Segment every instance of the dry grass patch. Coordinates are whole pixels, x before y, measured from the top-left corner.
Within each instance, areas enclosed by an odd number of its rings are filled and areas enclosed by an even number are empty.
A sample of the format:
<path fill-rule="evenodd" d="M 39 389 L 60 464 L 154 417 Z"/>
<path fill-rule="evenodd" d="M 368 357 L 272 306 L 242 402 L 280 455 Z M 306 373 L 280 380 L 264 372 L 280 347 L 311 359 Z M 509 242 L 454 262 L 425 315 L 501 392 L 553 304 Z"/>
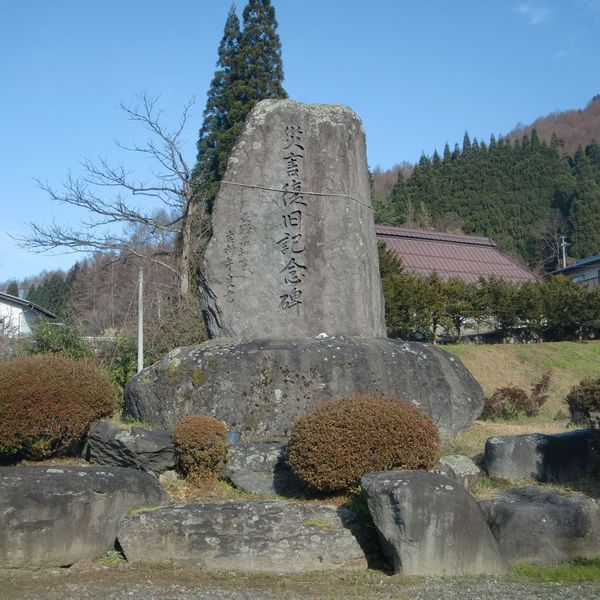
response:
<path fill-rule="evenodd" d="M 495 389 L 511 383 L 528 391 L 532 383 L 538 381 L 545 372 L 551 372 L 552 378 L 549 391 L 549 399 L 543 409 L 548 419 L 559 413 L 567 414 L 568 410 L 564 398 L 572 387 L 585 377 L 600 377 L 600 341 L 588 341 L 586 342 L 564 342 L 529 344 L 504 344 L 490 345 L 468 344 L 446 345 L 444 349 L 458 356 L 481 385 L 486 395 L 491 395 Z"/>

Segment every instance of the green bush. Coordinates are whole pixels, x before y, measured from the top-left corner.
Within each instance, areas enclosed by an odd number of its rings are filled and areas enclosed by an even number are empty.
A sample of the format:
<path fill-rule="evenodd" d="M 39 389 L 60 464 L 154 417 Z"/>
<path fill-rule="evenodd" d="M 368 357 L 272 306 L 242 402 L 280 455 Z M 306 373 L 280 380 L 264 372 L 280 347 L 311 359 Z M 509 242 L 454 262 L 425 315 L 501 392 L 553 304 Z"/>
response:
<path fill-rule="evenodd" d="M 53 323 L 45 319 L 39 318 L 33 328 L 31 337 L 29 341 L 29 350 L 31 354 L 48 353 L 60 353 L 75 358 L 83 358 L 89 356 L 91 353 L 89 348 L 73 328 L 62 323 Z"/>
<path fill-rule="evenodd" d="M 189 478 L 195 481 L 215 479 L 223 467 L 226 458 L 227 436 L 227 429 L 223 422 L 211 417 L 198 415 L 193 415 L 184 418 L 176 424 L 173 430 L 173 438 L 178 455 L 179 465 L 184 474 Z"/>
<path fill-rule="evenodd" d="M 137 339 L 130 337 L 118 337 L 114 340 L 107 344 L 100 345 L 97 354 L 98 358 L 104 365 L 114 382 L 120 389 L 124 388 L 126 383 L 137 373 Z"/>
<path fill-rule="evenodd" d="M 368 472 L 397 469 L 431 469 L 435 463 L 439 448 L 439 437 L 436 427 L 424 413 L 407 401 L 396 398 L 390 398 L 371 393 L 365 393 L 324 404 L 313 412 L 298 419 L 291 433 L 288 450 L 288 463 L 295 474 L 319 492 L 334 493 L 350 491 L 358 485 L 361 477 Z"/>
<path fill-rule="evenodd" d="M 22 357 L 0 363 L 0 457 L 12 459 L 20 458 L 39 459 L 63 455 L 78 445 L 94 422 L 113 413 L 115 405 L 115 389 L 104 369 L 90 359 L 79 360 L 55 354 L 37 354 Z"/>

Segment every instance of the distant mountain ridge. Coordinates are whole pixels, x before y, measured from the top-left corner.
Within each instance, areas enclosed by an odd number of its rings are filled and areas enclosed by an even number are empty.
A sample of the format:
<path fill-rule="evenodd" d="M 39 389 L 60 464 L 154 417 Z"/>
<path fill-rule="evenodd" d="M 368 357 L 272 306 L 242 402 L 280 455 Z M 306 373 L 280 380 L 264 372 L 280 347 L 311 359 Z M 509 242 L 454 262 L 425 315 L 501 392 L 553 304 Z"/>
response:
<path fill-rule="evenodd" d="M 554 112 L 546 116 L 537 118 L 534 122 L 528 125 L 519 125 L 505 137 L 514 140 L 519 139 L 524 135 L 530 136 L 533 129 L 537 131 L 540 138 L 549 144 L 554 134 L 564 142 L 562 150 L 573 157 L 579 146 L 585 147 L 594 141 L 600 142 L 600 93 L 592 98 L 585 108 Z"/>

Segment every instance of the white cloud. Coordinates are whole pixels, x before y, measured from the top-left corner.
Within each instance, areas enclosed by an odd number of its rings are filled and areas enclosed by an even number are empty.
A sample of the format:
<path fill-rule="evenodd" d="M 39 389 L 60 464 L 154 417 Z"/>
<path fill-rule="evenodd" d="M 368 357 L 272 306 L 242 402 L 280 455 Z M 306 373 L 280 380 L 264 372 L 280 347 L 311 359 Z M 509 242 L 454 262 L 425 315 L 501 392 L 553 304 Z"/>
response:
<path fill-rule="evenodd" d="M 520 2 L 514 9 L 515 12 L 525 17 L 530 25 L 537 25 L 547 20 L 551 15 L 551 9 L 546 5 L 540 3 L 524 2 Z"/>

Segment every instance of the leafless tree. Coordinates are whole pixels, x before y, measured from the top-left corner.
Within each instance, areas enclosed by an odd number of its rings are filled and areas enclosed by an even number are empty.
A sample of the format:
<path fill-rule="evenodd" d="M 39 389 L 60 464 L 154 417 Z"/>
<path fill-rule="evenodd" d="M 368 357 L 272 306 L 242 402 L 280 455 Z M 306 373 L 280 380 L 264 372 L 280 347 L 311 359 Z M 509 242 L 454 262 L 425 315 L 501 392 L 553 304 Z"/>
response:
<path fill-rule="evenodd" d="M 114 165 L 104 158 L 86 159 L 81 163 L 83 174 L 77 178 L 69 174 L 61 189 L 57 190 L 46 183 L 38 182 L 41 188 L 49 194 L 51 200 L 80 208 L 88 214 L 78 226 L 53 224 L 49 225 L 30 223 L 30 234 L 17 239 L 22 247 L 33 252 L 60 250 L 67 252 L 112 252 L 123 258 L 133 256 L 156 263 L 177 275 L 182 295 L 187 296 L 190 292 L 191 265 L 198 247 L 209 235 L 209 220 L 204 211 L 204 203 L 197 198 L 192 183 L 192 169 L 183 157 L 181 137 L 190 115 L 193 100 L 185 104 L 180 120 L 173 130 L 162 125 L 161 118 L 162 112 L 157 106 L 157 100 L 144 93 L 137 97 L 138 103 L 134 105 L 119 104 L 127 119 L 139 123 L 149 135 L 148 141 L 141 145 L 127 145 L 117 142 L 117 146 L 123 150 L 141 155 L 150 160 L 150 181 L 137 180 L 134 174 L 123 165 Z M 131 236 L 127 225 L 145 231 L 145 237 Z"/>
<path fill-rule="evenodd" d="M 555 267 L 561 264 L 562 254 L 562 238 L 566 235 L 567 225 L 566 219 L 559 209 L 553 209 L 550 216 L 537 236 L 537 257 L 542 266 Z"/>

